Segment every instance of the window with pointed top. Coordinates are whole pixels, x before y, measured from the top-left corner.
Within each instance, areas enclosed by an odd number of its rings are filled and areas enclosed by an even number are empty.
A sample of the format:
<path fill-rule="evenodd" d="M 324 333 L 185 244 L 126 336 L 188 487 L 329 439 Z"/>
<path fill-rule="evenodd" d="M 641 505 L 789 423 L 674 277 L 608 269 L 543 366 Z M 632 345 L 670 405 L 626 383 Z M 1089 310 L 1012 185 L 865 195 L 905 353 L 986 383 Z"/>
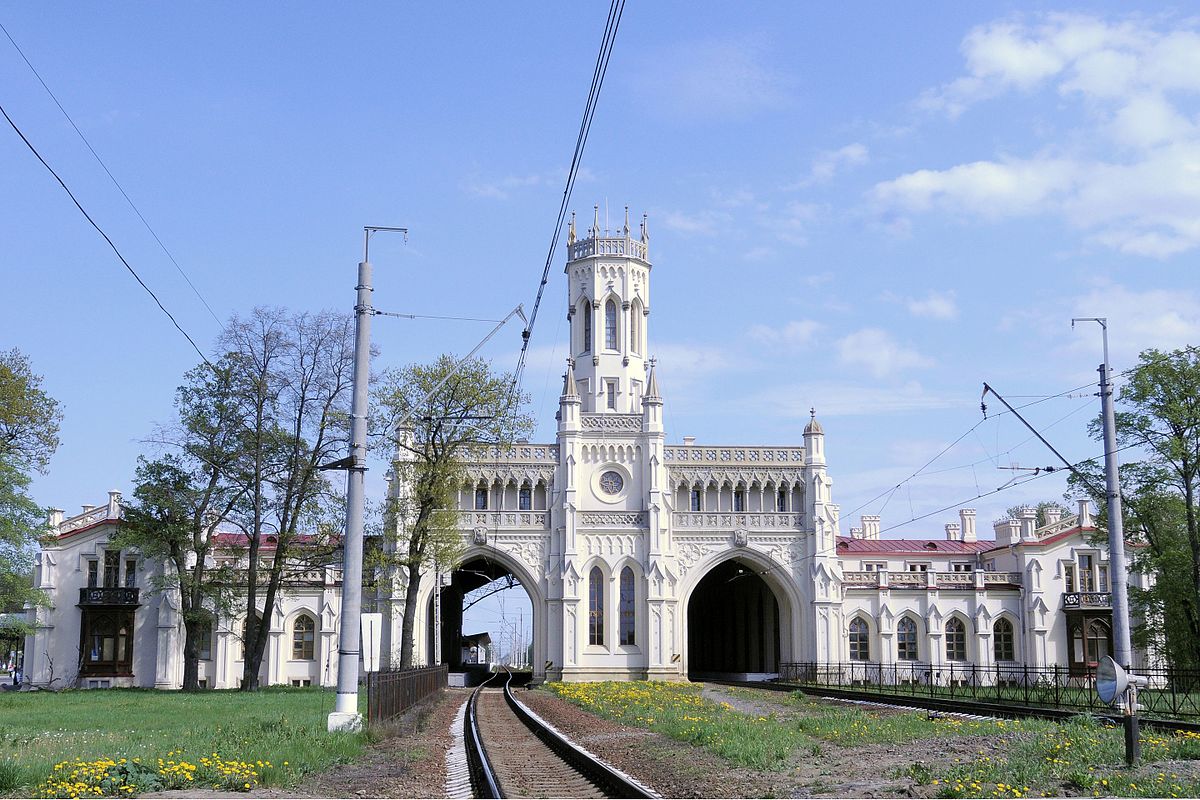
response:
<path fill-rule="evenodd" d="M 964 622 L 956 618 L 952 618 L 947 622 L 945 630 L 946 654 L 947 661 L 966 662 L 966 634 Z"/>
<path fill-rule="evenodd" d="M 486 510 L 488 506 L 488 490 L 482 486 L 475 489 L 475 510 Z"/>
<path fill-rule="evenodd" d="M 604 646 L 604 595 L 603 574 L 599 567 L 594 567 L 589 574 L 589 645 Z"/>
<path fill-rule="evenodd" d="M 640 302 L 635 301 L 631 308 L 630 315 L 630 348 L 634 353 L 639 354 L 643 353 L 642 340 L 642 319 L 643 315 Z"/>
<path fill-rule="evenodd" d="M 690 510 L 696 512 L 702 511 L 702 490 L 698 488 L 691 489 L 690 502 Z"/>
<path fill-rule="evenodd" d="M 582 310 L 583 322 L 583 340 L 580 352 L 585 353 L 591 352 L 592 332 L 592 309 L 591 304 L 585 297 Z"/>
<path fill-rule="evenodd" d="M 532 489 L 528 486 L 522 486 L 519 491 L 518 500 L 518 510 L 525 511 L 531 510 Z"/>
<path fill-rule="evenodd" d="M 1015 661 L 1015 652 L 1014 631 L 1012 623 L 1007 618 L 1000 618 L 993 624 L 994 659 L 998 661 Z"/>
<path fill-rule="evenodd" d="M 293 624 L 293 647 L 292 660 L 314 660 L 315 654 L 315 621 L 305 613 L 296 618 Z"/>
<path fill-rule="evenodd" d="M 617 305 L 613 299 L 609 299 L 606 303 L 605 308 L 605 348 L 609 350 L 618 350 L 617 337 Z"/>
<path fill-rule="evenodd" d="M 851 621 L 849 628 L 849 656 L 852 661 L 870 661 L 869 627 L 864 619 L 857 617 Z"/>
<path fill-rule="evenodd" d="M 635 645 L 635 583 L 633 571 L 630 567 L 625 567 L 622 571 L 620 577 L 619 630 L 619 644 L 626 646 Z"/>
<path fill-rule="evenodd" d="M 911 618 L 905 617 L 898 622 L 896 629 L 897 653 L 897 659 L 903 661 L 918 661 L 918 653 L 917 630 L 916 624 Z"/>

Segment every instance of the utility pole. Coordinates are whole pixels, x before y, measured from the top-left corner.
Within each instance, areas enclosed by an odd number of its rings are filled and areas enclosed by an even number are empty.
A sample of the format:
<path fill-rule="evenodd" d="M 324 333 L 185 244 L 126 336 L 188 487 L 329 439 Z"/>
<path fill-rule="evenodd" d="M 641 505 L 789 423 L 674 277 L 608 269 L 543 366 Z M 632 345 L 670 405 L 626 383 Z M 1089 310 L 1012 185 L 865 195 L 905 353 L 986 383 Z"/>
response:
<path fill-rule="evenodd" d="M 1116 434 L 1106 318 L 1073 318 L 1072 327 L 1079 321 L 1094 321 L 1102 328 L 1104 362 L 1100 366 L 1100 395 L 1102 408 L 1108 521 L 1110 573 L 1113 612 L 1114 660 L 1127 671 L 1132 670 L 1132 653 L 1126 564 L 1117 454 Z M 1136 699 L 1136 683 L 1130 682 L 1123 705 L 1126 760 L 1131 767 L 1140 760 L 1140 738 Z"/>
<path fill-rule="evenodd" d="M 364 515 L 364 488 L 366 464 L 369 362 L 370 356 L 370 321 L 375 312 L 371 304 L 372 272 L 369 256 L 369 243 L 372 235 L 379 231 L 407 232 L 407 228 L 364 227 L 364 259 L 359 263 L 355 313 L 355 352 L 354 359 L 350 454 L 347 460 L 347 504 L 341 600 L 341 624 L 338 655 L 337 693 L 334 710 L 328 715 L 328 731 L 353 731 L 361 729 L 363 721 L 358 709 L 359 662 L 361 649 L 361 617 Z"/>

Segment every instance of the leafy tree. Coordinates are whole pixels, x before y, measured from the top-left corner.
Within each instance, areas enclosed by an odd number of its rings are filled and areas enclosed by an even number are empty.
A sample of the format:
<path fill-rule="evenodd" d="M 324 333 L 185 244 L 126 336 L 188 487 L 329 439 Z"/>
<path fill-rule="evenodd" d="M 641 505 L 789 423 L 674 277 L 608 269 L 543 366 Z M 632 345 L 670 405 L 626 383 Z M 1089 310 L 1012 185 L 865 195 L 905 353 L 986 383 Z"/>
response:
<path fill-rule="evenodd" d="M 268 638 L 266 626 L 262 624 L 289 579 L 330 563 L 337 553 L 336 520 L 345 501 L 318 467 L 338 458 L 348 450 L 349 410 L 353 362 L 353 323 L 349 316 L 330 312 L 291 314 L 279 308 L 256 308 L 248 318 L 232 318 L 219 341 L 229 360 L 237 364 L 235 389 L 245 422 L 244 451 L 236 479 L 246 500 L 232 519 L 246 532 L 245 628 L 243 690 L 258 689 L 258 677 Z"/>
<path fill-rule="evenodd" d="M 0 612 L 20 609 L 28 602 L 41 602 L 43 598 L 32 588 L 33 546 L 44 527 L 45 513 L 28 494 L 32 471 L 44 473 L 51 457 L 59 445 L 58 431 L 62 416 L 58 403 L 41 389 L 42 378 L 34 373 L 27 357 L 15 349 L 0 353 Z"/>
<path fill-rule="evenodd" d="M 139 459 L 132 502 L 125 505 L 117 542 L 119 547 L 134 546 L 146 557 L 165 563 L 166 569 L 153 588 L 177 593 L 185 631 L 183 690 L 199 690 L 200 641 L 206 630 L 212 632 L 217 613 L 229 613 L 233 578 L 230 568 L 218 568 L 212 561 L 218 528 L 242 502 L 246 489 L 235 480 L 241 471 L 245 434 L 243 410 L 233 390 L 236 364 L 226 360 L 213 369 L 206 365 L 193 369 L 175 397 L 180 422 L 163 433 L 162 441 L 171 443 L 172 452 L 156 460 Z"/>
<path fill-rule="evenodd" d="M 511 376 L 493 374 L 487 361 L 475 359 L 459 364 L 451 355 L 443 355 L 430 365 L 414 365 L 382 375 L 375 427 L 393 434 L 385 437 L 398 490 L 385 509 L 385 543 L 372 565 L 381 569 L 389 580 L 403 587 L 405 598 L 399 657 L 402 670 L 413 666 L 414 623 L 423 570 L 433 563 L 453 564 L 462 548 L 457 494 L 465 479 L 461 457 L 472 447 L 507 444 L 528 435 L 533 430 L 533 418 L 522 410 L 528 399 L 513 392 Z"/>
<path fill-rule="evenodd" d="M 1119 394 L 1116 421 L 1118 447 L 1141 460 L 1129 460 L 1121 466 L 1121 487 L 1126 535 L 1132 568 L 1153 575 L 1156 583 L 1147 591 L 1130 588 L 1130 600 L 1145 622 L 1134 634 L 1136 643 L 1154 645 L 1177 667 L 1200 667 L 1200 517 L 1196 508 L 1200 498 L 1200 348 L 1192 346 L 1166 353 L 1155 350 L 1144 350 Z M 1104 485 L 1098 464 L 1090 466 L 1092 494 Z M 1097 440 L 1103 439 L 1099 421 L 1092 423 L 1091 432 Z M 1104 497 L 1095 497 L 1103 511 Z"/>

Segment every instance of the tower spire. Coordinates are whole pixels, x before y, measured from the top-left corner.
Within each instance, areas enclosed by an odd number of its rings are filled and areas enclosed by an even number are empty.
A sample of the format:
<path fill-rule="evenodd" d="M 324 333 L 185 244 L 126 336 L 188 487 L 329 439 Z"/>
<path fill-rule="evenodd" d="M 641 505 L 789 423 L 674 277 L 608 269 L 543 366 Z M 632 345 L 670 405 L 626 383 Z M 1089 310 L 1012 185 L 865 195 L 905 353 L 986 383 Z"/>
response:
<path fill-rule="evenodd" d="M 630 206 L 626 205 L 624 218 L 623 235 L 628 238 L 630 232 L 629 223 L 629 207 Z"/>
<path fill-rule="evenodd" d="M 656 374 L 656 357 L 649 358 L 649 375 L 647 381 L 646 400 L 662 400 Z"/>
<path fill-rule="evenodd" d="M 576 212 L 572 211 L 568 232 L 568 245 L 573 245 L 576 240 L 575 213 Z"/>
<path fill-rule="evenodd" d="M 575 361 L 573 357 L 567 357 L 567 370 L 564 376 L 564 385 L 562 395 L 565 398 L 578 398 L 578 390 L 574 374 L 574 367 Z"/>

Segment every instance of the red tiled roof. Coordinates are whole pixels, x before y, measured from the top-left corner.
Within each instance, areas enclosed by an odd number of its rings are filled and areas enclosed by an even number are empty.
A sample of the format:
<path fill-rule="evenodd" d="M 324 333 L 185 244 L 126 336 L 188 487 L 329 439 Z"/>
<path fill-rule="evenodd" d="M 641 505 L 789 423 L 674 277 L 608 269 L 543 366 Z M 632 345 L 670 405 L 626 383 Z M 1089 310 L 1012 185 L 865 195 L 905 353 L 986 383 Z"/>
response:
<path fill-rule="evenodd" d="M 927 556 L 936 554 L 957 555 L 971 555 L 991 549 L 997 544 L 994 540 L 984 540 L 973 542 L 965 542 L 943 539 L 862 539 L 847 537 L 837 537 L 837 553 L 842 554 L 914 554 Z"/>

